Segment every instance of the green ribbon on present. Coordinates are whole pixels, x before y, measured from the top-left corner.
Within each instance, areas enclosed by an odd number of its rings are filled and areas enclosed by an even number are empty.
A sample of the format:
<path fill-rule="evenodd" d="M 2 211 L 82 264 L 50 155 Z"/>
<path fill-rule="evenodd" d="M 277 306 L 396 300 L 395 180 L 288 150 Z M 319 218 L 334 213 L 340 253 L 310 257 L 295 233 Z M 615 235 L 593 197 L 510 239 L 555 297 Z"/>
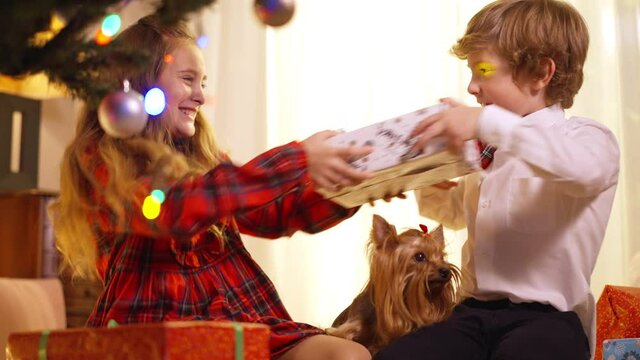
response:
<path fill-rule="evenodd" d="M 119 326 L 119 325 L 116 320 L 112 319 L 110 319 L 107 324 L 107 328 L 114 328 Z"/>
<path fill-rule="evenodd" d="M 236 322 L 232 322 L 233 328 L 234 326 L 235 336 L 235 360 L 244 360 L 244 341 L 243 328 L 241 323 Z"/>
<path fill-rule="evenodd" d="M 46 352 L 48 339 L 50 331 L 48 330 L 43 330 L 40 336 L 38 351 L 38 359 L 41 360 L 47 360 L 47 354 Z"/>

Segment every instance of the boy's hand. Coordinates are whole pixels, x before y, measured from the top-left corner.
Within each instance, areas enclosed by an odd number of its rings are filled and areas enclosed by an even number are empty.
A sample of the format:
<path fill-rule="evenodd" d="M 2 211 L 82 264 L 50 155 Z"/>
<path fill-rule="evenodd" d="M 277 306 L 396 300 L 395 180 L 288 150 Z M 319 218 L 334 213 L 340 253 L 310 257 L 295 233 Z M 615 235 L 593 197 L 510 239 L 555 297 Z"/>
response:
<path fill-rule="evenodd" d="M 385 194 L 383 198 L 382 198 L 386 203 L 390 202 L 394 198 L 405 199 L 407 198 L 403 191 L 400 191 L 400 192 L 394 195 L 389 194 Z M 368 199 L 368 203 L 371 207 L 375 206 L 375 200 L 377 199 L 371 198 Z"/>
<path fill-rule="evenodd" d="M 312 135 L 302 142 L 305 151 L 307 156 L 308 169 L 310 177 L 317 187 L 335 191 L 340 190 L 342 187 L 355 185 L 363 181 L 372 177 L 372 173 L 358 170 L 351 166 L 348 161 L 362 157 L 374 151 L 372 147 L 360 147 L 356 146 L 346 147 L 335 147 L 326 143 L 327 139 L 337 134 L 337 132 L 326 130 Z"/>
<path fill-rule="evenodd" d="M 443 190 L 448 190 L 454 187 L 458 186 L 458 182 L 447 180 L 449 181 L 445 181 L 431 185 L 434 187 Z"/>
<path fill-rule="evenodd" d="M 417 141 L 413 148 L 417 150 L 422 149 L 429 141 L 438 136 L 444 136 L 447 140 L 448 147 L 453 152 L 459 152 L 462 148 L 465 141 L 470 139 L 477 138 L 477 121 L 482 108 L 478 107 L 470 107 L 462 105 L 454 100 L 449 98 L 445 98 L 440 101 L 449 104 L 451 107 L 426 118 L 419 123 L 413 130 L 410 136 L 417 136 Z"/>

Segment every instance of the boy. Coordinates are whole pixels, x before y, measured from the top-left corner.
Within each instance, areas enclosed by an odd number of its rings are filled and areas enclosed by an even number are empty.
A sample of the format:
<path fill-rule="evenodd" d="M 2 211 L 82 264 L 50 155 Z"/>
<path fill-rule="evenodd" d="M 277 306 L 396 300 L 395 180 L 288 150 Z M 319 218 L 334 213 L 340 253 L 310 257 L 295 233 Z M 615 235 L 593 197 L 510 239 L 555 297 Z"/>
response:
<path fill-rule="evenodd" d="M 588 32 L 582 17 L 570 4 L 554 0 L 499 0 L 486 6 L 470 20 L 465 34 L 451 49 L 456 56 L 467 61 L 472 73 L 468 89 L 482 107 L 467 107 L 445 98 L 453 107 L 424 120 L 413 130 L 417 138 L 416 148 L 420 148 L 435 136 L 445 136 L 453 150 L 459 149 L 465 139 L 476 139 L 485 144 L 483 166 L 487 170 L 466 176 L 457 186 L 439 186 L 417 191 L 420 213 L 455 229 L 468 227 L 468 239 L 463 248 L 462 261 L 463 273 L 460 292 L 461 301 L 448 321 L 420 330 L 397 341 L 381 352 L 375 359 L 589 359 L 595 337 L 594 298 L 590 291 L 590 279 L 612 207 L 619 171 L 619 150 L 613 134 L 601 124 L 586 118 L 565 119 L 563 110 L 570 107 L 583 79 L 583 68 L 588 46 Z"/>

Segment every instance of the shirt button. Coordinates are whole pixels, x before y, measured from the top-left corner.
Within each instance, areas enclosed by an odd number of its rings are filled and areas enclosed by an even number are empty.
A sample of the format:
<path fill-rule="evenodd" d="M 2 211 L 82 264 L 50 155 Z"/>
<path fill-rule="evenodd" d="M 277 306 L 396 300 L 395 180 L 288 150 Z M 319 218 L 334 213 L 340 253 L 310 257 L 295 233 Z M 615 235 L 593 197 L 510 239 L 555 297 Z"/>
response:
<path fill-rule="evenodd" d="M 481 207 L 484 208 L 489 208 L 491 203 L 491 201 L 489 200 L 483 200 L 481 203 Z"/>

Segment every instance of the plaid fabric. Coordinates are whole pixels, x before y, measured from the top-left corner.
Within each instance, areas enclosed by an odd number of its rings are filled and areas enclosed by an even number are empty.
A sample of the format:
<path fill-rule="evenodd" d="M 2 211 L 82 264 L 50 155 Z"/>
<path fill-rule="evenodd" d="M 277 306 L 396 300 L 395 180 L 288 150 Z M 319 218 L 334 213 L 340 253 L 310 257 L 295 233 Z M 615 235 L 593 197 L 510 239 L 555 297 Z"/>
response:
<path fill-rule="evenodd" d="M 179 183 L 164 190 L 166 197 L 156 220 L 147 220 L 139 207 L 134 206 L 127 224 L 117 225 L 108 209 L 88 216 L 95 221 L 99 253 L 98 270 L 105 287 L 86 326 L 106 326 L 110 319 L 123 323 L 154 322 L 176 320 L 228 320 L 268 324 L 271 328 L 271 350 L 273 356 L 278 356 L 307 336 L 324 333 L 321 329 L 293 321 L 281 301 L 272 283 L 246 250 L 240 237 L 240 232 L 270 238 L 290 235 L 298 230 L 314 233 L 333 226 L 354 213 L 356 209 L 347 210 L 323 198 L 314 191 L 306 170 L 306 157 L 299 143 L 291 143 L 267 152 L 241 167 L 225 162 L 201 177 Z M 150 178 L 142 181 L 138 202 L 148 194 Z M 223 246 L 210 225 L 216 225 L 222 229 L 226 241 Z"/>
<path fill-rule="evenodd" d="M 480 155 L 481 165 L 482 169 L 486 169 L 490 165 L 493 160 L 493 156 L 495 151 L 496 151 L 496 147 L 490 146 L 491 145 L 486 145 L 479 141 L 477 141 L 477 146 L 480 153 Z"/>

